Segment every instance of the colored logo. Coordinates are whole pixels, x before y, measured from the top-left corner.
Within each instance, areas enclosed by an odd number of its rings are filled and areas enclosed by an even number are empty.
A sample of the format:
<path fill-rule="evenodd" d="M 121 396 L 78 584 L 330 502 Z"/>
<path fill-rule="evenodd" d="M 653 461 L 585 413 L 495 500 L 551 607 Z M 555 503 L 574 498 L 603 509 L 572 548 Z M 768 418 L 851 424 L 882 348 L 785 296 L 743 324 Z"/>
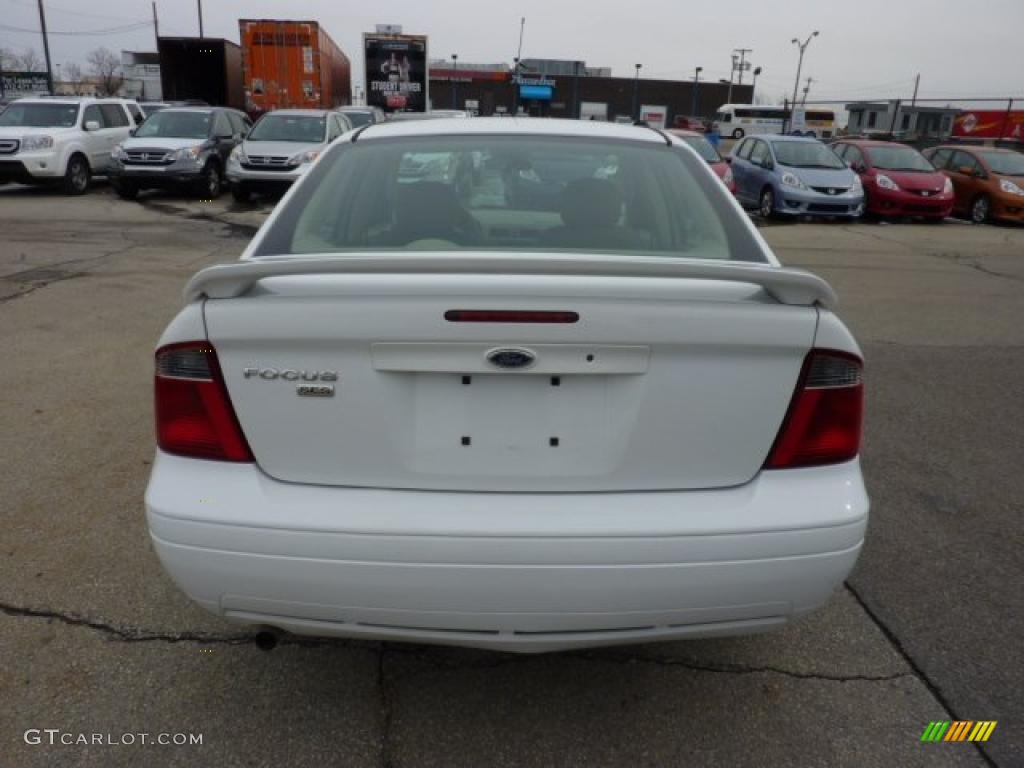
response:
<path fill-rule="evenodd" d="M 920 738 L 922 742 L 952 741 L 962 741 L 983 742 L 988 740 L 997 724 L 997 721 L 931 721 Z"/>

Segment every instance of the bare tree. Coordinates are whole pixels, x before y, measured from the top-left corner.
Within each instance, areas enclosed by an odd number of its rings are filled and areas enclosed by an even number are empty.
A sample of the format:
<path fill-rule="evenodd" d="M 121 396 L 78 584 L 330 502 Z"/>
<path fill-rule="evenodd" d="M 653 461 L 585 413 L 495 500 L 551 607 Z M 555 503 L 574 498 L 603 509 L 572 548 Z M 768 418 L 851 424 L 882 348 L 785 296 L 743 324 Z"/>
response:
<path fill-rule="evenodd" d="M 114 53 L 106 48 L 98 48 L 87 54 L 87 62 L 93 75 L 97 78 L 97 90 L 100 96 L 115 96 L 124 82 L 120 67 L 120 61 Z"/>
<path fill-rule="evenodd" d="M 65 81 L 76 85 L 82 82 L 83 78 L 83 72 L 81 66 L 75 62 L 67 62 L 63 69 L 64 77 Z"/>
<path fill-rule="evenodd" d="M 3 53 L 4 69 L 8 71 L 38 72 L 44 70 L 44 65 L 42 59 L 36 50 L 32 48 L 26 48 L 20 54 L 9 51 Z"/>

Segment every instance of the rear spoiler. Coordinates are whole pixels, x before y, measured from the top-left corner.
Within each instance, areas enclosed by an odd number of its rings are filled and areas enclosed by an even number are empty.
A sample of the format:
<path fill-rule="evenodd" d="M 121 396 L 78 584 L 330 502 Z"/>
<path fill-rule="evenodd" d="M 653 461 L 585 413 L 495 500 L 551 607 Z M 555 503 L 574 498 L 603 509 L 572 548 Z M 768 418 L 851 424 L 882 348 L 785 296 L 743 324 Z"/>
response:
<path fill-rule="evenodd" d="M 659 257 L 630 257 L 556 254 L 520 254 L 510 256 L 481 253 L 432 254 L 420 252 L 414 255 L 396 254 L 337 256 L 296 256 L 255 259 L 205 268 L 190 279 L 183 294 L 187 303 L 202 298 L 218 299 L 240 297 L 261 279 L 284 276 L 334 274 L 492 274 L 641 277 L 718 280 L 751 283 L 759 286 L 778 302 L 790 305 L 818 305 L 831 309 L 838 305 L 838 297 L 825 280 L 804 270 L 747 262 L 676 259 Z"/>

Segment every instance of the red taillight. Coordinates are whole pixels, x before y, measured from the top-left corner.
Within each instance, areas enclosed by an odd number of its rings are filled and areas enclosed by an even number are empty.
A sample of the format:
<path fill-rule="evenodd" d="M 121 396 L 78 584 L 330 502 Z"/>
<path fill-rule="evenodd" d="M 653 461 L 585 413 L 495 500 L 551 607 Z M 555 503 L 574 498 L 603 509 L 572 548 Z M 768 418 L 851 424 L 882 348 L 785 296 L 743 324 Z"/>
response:
<path fill-rule="evenodd" d="M 812 466 L 847 461 L 858 455 L 862 431 L 863 398 L 862 361 L 854 356 L 838 351 L 817 349 L 810 352 L 805 360 L 796 391 L 773 447 L 765 464 L 766 469 L 777 469 Z"/>
<path fill-rule="evenodd" d="M 169 453 L 191 457 L 251 463 L 253 457 L 233 410 L 223 380 L 216 353 L 207 340 L 162 346 L 156 353 L 155 406 L 157 442 L 160 449 Z"/>

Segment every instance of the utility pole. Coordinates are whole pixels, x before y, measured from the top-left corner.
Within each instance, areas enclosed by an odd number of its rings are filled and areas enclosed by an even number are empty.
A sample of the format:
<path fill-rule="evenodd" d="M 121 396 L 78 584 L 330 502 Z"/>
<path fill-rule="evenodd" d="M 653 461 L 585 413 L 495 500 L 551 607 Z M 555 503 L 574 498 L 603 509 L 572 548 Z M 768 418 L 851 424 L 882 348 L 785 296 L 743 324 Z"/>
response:
<path fill-rule="evenodd" d="M 738 67 L 739 70 L 738 85 L 742 87 L 743 81 L 744 71 L 747 65 L 745 59 L 747 53 L 751 53 L 753 49 L 745 49 L 742 48 L 738 49 L 734 49 L 734 53 L 740 53 L 740 59 Z"/>
<path fill-rule="evenodd" d="M 638 83 L 639 74 L 642 64 L 638 63 L 635 66 L 634 93 L 633 96 L 633 119 L 638 120 L 640 116 Z"/>
<path fill-rule="evenodd" d="M 699 80 L 703 67 L 696 67 L 692 97 L 691 116 L 698 116 L 699 102 L 698 96 Z"/>
<path fill-rule="evenodd" d="M 52 67 L 47 30 L 43 0 L 38 0 L 38 7 L 43 43 L 47 72 L 47 77 L 48 91 L 50 95 L 54 95 L 54 87 Z"/>
<path fill-rule="evenodd" d="M 520 30 L 519 41 L 516 58 L 517 61 L 521 59 L 522 48 L 525 25 L 525 17 L 521 17 L 521 23 Z"/>
<path fill-rule="evenodd" d="M 731 67 L 726 103 L 731 104 L 732 102 L 732 92 L 734 75 L 737 67 L 738 58 L 734 53 L 731 58 L 732 62 Z"/>
<path fill-rule="evenodd" d="M 579 61 L 574 61 L 573 97 L 573 104 L 572 117 L 577 120 L 580 119 L 579 86 L 579 70 L 581 62 Z"/>
<path fill-rule="evenodd" d="M 912 99 L 911 106 L 915 106 L 919 87 L 920 79 L 920 74 L 918 73 L 915 78 L 915 84 Z"/>
<path fill-rule="evenodd" d="M 157 49 L 159 52 L 159 22 L 156 2 L 157 1 L 153 0 L 152 5 L 152 10 L 154 33 L 155 40 L 157 44 Z"/>
<path fill-rule="evenodd" d="M 197 0 L 198 10 L 199 34 L 200 39 L 204 38 L 203 12 L 202 7 L 202 0 Z"/>
<path fill-rule="evenodd" d="M 807 98 L 813 78 L 809 76 L 806 80 L 806 84 L 802 91 L 803 94 L 801 102 L 801 106 L 805 106 Z"/>
<path fill-rule="evenodd" d="M 453 69 L 451 77 L 452 87 L 452 109 L 458 109 L 457 90 L 457 80 L 458 74 L 457 65 L 458 55 L 453 53 L 451 56 L 453 63 Z"/>

